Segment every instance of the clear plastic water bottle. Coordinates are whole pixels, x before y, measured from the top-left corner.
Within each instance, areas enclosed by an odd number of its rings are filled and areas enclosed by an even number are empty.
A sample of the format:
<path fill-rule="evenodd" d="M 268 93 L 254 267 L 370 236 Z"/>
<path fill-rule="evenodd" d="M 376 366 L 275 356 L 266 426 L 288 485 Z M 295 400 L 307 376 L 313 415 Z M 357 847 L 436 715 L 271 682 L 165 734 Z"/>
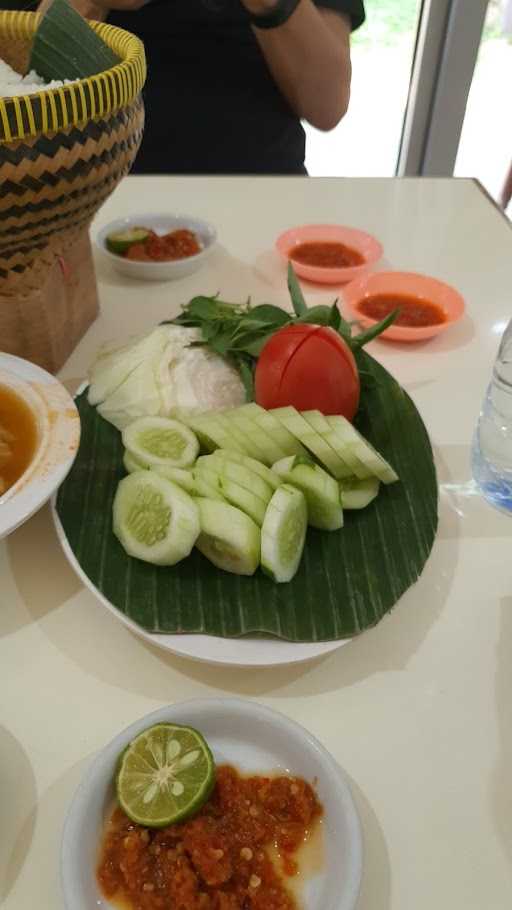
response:
<path fill-rule="evenodd" d="M 512 515 L 512 319 L 508 325 L 502 338 L 495 364 L 491 381 L 482 407 L 473 442 L 472 455 L 472 464 L 473 476 L 485 498 L 496 507 Z"/>

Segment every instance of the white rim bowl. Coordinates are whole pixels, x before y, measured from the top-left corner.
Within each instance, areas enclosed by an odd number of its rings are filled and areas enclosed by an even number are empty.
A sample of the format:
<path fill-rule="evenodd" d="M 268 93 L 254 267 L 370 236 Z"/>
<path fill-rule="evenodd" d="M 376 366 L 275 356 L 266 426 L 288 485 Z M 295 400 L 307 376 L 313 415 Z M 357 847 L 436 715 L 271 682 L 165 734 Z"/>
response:
<path fill-rule="evenodd" d="M 210 223 L 196 217 L 183 214 L 167 214 L 143 213 L 112 221 L 96 233 L 95 243 L 102 254 L 119 273 L 134 279 L 148 281 L 165 281 L 178 279 L 191 274 L 200 268 L 213 251 L 217 240 L 216 228 Z M 164 262 L 139 262 L 130 260 L 110 252 L 106 245 L 106 238 L 113 233 L 131 229 L 137 227 L 144 227 L 161 235 L 177 229 L 188 229 L 196 234 L 202 246 L 201 253 L 183 259 Z"/>
<path fill-rule="evenodd" d="M 275 771 L 294 774 L 313 783 L 324 808 L 323 828 L 324 860 L 322 868 L 305 881 L 302 893 L 303 905 L 308 910 L 354 910 L 359 892 L 362 870 L 362 839 L 359 818 L 345 777 L 333 758 L 315 737 L 298 724 L 277 712 L 254 702 L 236 698 L 191 700 L 159 709 L 138 720 L 113 739 L 93 760 L 75 794 L 67 814 L 63 832 L 61 855 L 61 876 L 66 910 L 88 910 L 92 907 L 107 908 L 112 906 L 100 894 L 96 881 L 96 870 L 104 825 L 113 806 L 114 794 L 113 780 L 119 755 L 134 737 L 153 724 L 165 722 L 181 723 L 197 728 L 206 738 L 218 763 L 230 763 L 242 771 L 256 773 Z"/>
<path fill-rule="evenodd" d="M 44 370 L 28 361 L 0 352 L 0 384 L 9 387 L 30 407 L 37 425 L 38 433 L 37 447 L 32 460 L 23 474 L 0 498 L 0 540 L 13 531 L 33 514 L 50 498 L 70 470 L 78 450 L 80 435 L 80 420 L 74 401 L 59 381 Z"/>

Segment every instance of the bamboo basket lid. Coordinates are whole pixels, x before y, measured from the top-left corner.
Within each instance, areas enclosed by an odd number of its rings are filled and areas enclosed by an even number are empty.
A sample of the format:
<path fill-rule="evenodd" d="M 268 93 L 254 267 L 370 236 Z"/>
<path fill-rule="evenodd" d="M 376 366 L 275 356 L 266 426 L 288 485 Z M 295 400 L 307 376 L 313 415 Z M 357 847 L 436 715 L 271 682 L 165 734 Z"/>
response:
<path fill-rule="evenodd" d="M 130 33 L 104 23 L 89 23 L 120 60 L 119 64 L 99 74 L 50 90 L 43 89 L 35 94 L 0 99 L 0 143 L 9 143 L 35 137 L 40 134 L 56 133 L 74 126 L 80 126 L 91 120 L 103 119 L 132 104 L 140 94 L 146 78 L 146 63 L 144 47 L 141 41 Z M 0 11 L 0 39 L 2 46 L 2 56 L 13 65 L 12 56 L 19 57 L 13 64 L 20 66 L 20 56 L 29 57 L 27 52 L 41 18 L 38 14 L 15 11 Z"/>
<path fill-rule="evenodd" d="M 141 142 L 144 123 L 144 111 L 141 94 L 146 74 L 145 52 L 142 42 L 130 33 L 106 24 L 92 23 L 93 27 L 118 58 L 119 63 L 99 74 L 52 89 L 45 89 L 33 94 L 0 99 L 0 293 L 19 294 L 20 277 L 46 256 L 50 242 L 55 237 L 87 226 L 101 205 L 131 168 Z M 19 72 L 25 72 L 32 42 L 41 17 L 33 13 L 2 11 L 0 15 L 0 55 Z"/>

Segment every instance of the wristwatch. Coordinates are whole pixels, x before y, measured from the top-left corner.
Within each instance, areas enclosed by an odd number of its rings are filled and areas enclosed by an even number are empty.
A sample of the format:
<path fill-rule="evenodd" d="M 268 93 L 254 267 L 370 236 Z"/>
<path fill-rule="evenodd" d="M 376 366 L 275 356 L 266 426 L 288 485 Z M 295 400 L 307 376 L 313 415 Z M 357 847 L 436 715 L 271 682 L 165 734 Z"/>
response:
<path fill-rule="evenodd" d="M 283 25 L 291 16 L 301 1 L 302 0 L 279 0 L 272 10 L 263 14 L 259 14 L 249 13 L 250 23 L 257 28 L 266 29 L 272 29 Z"/>

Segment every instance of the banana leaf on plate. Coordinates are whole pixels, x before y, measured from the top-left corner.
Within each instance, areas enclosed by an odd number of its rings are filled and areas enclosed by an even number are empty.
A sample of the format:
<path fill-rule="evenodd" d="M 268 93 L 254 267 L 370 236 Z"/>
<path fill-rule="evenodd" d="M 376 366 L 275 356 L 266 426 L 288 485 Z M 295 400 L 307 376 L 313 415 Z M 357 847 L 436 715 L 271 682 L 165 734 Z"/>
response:
<path fill-rule="evenodd" d="M 400 482 L 384 487 L 369 508 L 345 513 L 345 526 L 335 533 L 309 530 L 303 559 L 296 577 L 288 584 L 277 585 L 258 571 L 254 577 L 239 577 L 219 571 L 197 551 L 174 567 L 156 567 L 128 557 L 112 532 L 112 503 L 118 482 L 123 475 L 121 434 L 88 404 L 86 391 L 76 398 L 83 428 L 79 454 L 57 497 L 57 513 L 70 547 L 85 574 L 110 603 L 149 633 L 202 633 L 226 637 L 261 634 L 298 642 L 316 642 L 351 637 L 376 624 L 419 577 L 431 551 L 437 527 L 437 482 L 431 447 L 425 426 L 413 402 L 391 375 L 368 354 L 362 354 L 361 366 L 374 380 L 365 393 L 355 425 L 398 471 Z"/>

